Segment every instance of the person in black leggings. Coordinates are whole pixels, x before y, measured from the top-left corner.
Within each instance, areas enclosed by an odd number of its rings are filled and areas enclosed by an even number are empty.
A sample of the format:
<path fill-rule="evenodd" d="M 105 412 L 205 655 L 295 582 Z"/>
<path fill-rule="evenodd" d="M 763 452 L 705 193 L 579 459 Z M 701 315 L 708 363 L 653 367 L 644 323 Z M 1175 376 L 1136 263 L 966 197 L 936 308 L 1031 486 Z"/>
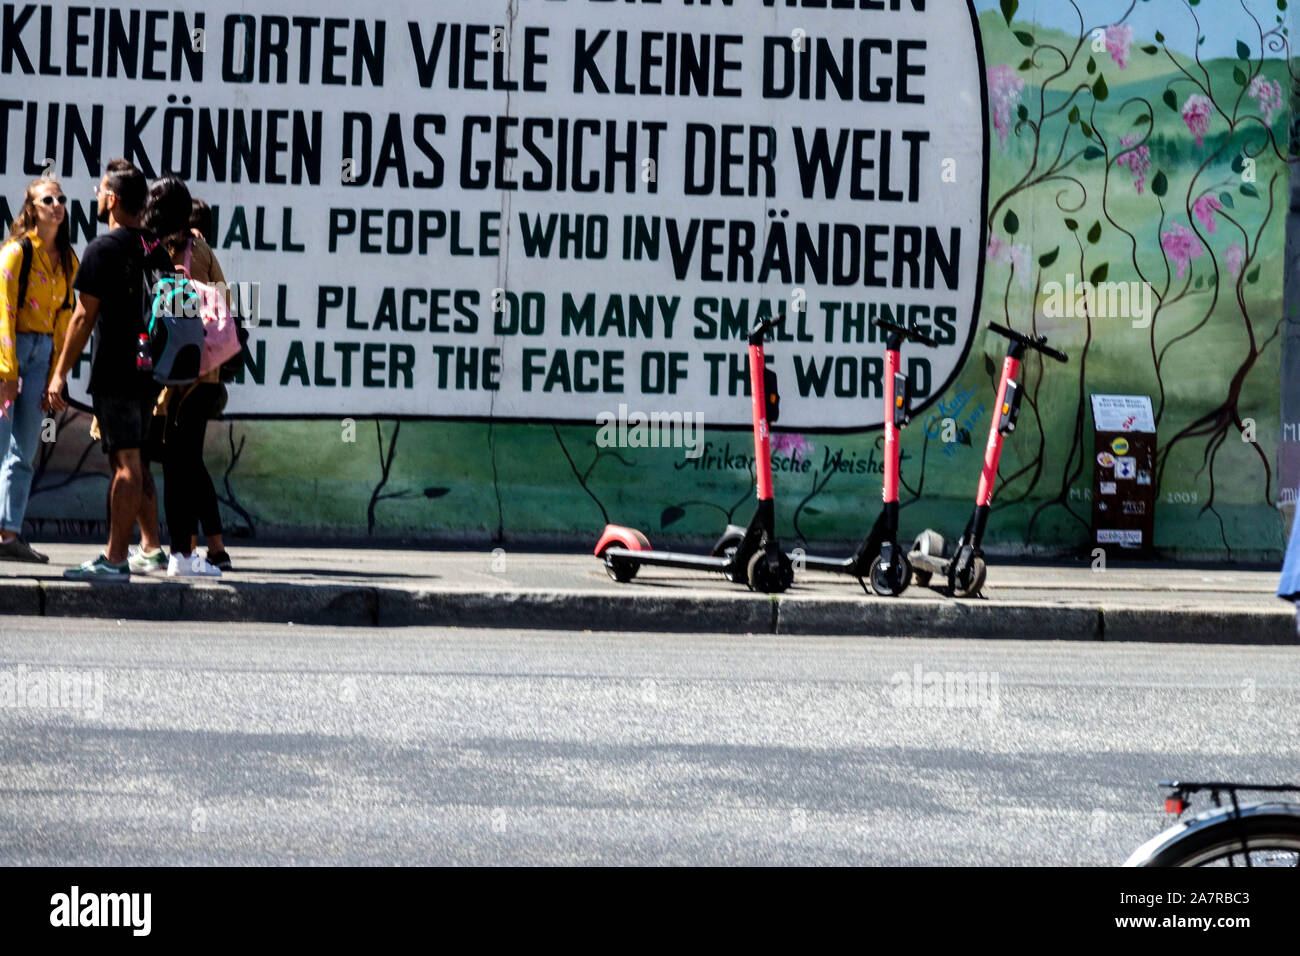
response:
<path fill-rule="evenodd" d="M 191 231 L 191 249 L 195 258 L 192 264 L 195 277 L 225 286 L 226 281 L 220 265 L 207 242 L 207 237 L 213 233 L 212 213 L 208 203 L 193 197 L 190 223 Z M 200 489 L 197 512 L 207 546 L 207 560 L 223 571 L 232 571 L 232 561 L 224 547 L 223 530 L 216 494 L 210 479 L 206 484 L 209 491 Z M 216 393 L 211 417 L 216 418 L 224 408 L 229 393 L 223 383 Z M 200 379 L 204 384 L 220 384 L 220 373 L 213 372 Z M 197 548 L 197 534 L 190 544 Z"/>
<path fill-rule="evenodd" d="M 218 576 L 231 565 L 220 543 L 221 525 L 215 490 L 204 463 L 203 450 L 207 422 L 224 408 L 227 394 L 215 367 L 191 384 L 170 387 L 160 403 L 165 403 L 166 411 L 161 439 L 164 485 L 163 496 L 171 547 L 168 574 L 174 576 Z M 191 231 L 192 198 L 185 184 L 176 176 L 165 176 L 151 184 L 145 217 L 156 234 L 161 237 L 176 266 L 198 281 L 225 286 L 224 276 L 214 254 L 205 241 Z M 196 540 L 200 520 L 210 543 L 206 559 L 197 554 Z"/>
<path fill-rule="evenodd" d="M 226 401 L 226 389 L 222 383 L 198 381 L 190 385 L 178 386 L 168 404 L 162 439 L 163 447 L 164 507 L 173 553 L 183 550 L 193 554 L 192 545 L 201 521 L 208 540 L 223 533 L 214 485 L 203 460 L 204 440 L 208 421 L 221 413 Z M 207 560 L 215 565 L 217 554 L 210 548 Z"/>

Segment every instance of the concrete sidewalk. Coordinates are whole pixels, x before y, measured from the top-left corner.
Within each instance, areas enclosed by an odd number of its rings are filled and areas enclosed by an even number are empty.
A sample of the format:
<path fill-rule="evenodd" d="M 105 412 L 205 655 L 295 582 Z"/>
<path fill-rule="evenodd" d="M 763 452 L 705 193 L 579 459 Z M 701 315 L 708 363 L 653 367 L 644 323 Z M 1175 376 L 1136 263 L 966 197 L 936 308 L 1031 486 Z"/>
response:
<path fill-rule="evenodd" d="M 161 620 L 286 622 L 368 626 L 424 625 L 639 631 L 999 638 L 1277 644 L 1297 644 L 1294 608 L 1275 597 L 1276 571 L 1130 566 L 1095 572 L 1086 564 L 992 564 L 982 600 L 953 600 L 915 584 L 900 598 L 868 597 L 851 578 L 810 572 L 797 577 L 794 588 L 779 596 L 758 595 L 715 576 L 646 567 L 630 584 L 615 584 L 591 554 L 282 547 L 237 544 L 231 549 L 236 570 L 215 581 L 134 575 L 130 583 L 91 584 L 63 580 L 62 571 L 98 553 L 95 545 L 58 544 L 39 546 L 52 557 L 48 566 L 0 562 L 0 614 Z"/>

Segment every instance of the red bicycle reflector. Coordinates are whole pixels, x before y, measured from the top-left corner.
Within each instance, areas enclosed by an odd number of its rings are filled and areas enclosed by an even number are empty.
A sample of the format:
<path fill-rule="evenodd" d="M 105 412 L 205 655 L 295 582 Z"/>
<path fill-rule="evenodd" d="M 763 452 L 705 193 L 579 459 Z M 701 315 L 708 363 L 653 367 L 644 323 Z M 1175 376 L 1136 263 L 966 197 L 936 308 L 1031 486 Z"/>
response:
<path fill-rule="evenodd" d="M 1178 797 L 1169 797 L 1165 799 L 1165 812 L 1172 815 L 1181 815 L 1186 809 L 1186 805 L 1185 801 Z"/>

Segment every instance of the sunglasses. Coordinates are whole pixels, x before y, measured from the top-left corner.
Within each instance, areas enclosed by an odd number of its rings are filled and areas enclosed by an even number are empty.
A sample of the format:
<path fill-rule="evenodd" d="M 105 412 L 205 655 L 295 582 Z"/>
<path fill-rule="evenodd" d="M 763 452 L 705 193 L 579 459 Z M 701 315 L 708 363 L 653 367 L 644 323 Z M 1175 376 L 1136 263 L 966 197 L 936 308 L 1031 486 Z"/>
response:
<path fill-rule="evenodd" d="M 54 196 L 46 195 L 39 200 L 40 203 L 47 206 L 53 206 L 56 202 L 60 205 L 66 205 L 67 201 L 66 195 L 62 195 Z"/>

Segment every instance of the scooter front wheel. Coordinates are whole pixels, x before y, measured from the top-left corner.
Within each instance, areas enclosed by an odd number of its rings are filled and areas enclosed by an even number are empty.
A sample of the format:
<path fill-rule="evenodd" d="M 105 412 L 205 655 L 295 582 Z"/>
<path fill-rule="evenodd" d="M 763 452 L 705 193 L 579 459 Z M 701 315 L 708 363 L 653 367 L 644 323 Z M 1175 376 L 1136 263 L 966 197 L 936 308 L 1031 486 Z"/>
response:
<path fill-rule="evenodd" d="M 793 565 L 787 555 L 778 551 L 775 559 L 770 559 L 766 551 L 760 550 L 750 557 L 747 567 L 748 584 L 751 589 L 763 593 L 779 593 L 789 588 L 793 581 Z"/>
<path fill-rule="evenodd" d="M 974 556 L 966 567 L 963 573 L 959 573 L 955 582 L 954 593 L 958 598 L 974 597 L 979 594 L 986 580 L 987 569 L 984 560 L 980 557 Z"/>
<path fill-rule="evenodd" d="M 889 565 L 885 565 L 881 557 L 877 556 L 872 563 L 869 574 L 871 586 L 874 593 L 881 596 L 897 596 L 904 592 L 909 585 L 913 572 L 912 566 L 905 556 L 898 554 L 895 561 Z"/>

